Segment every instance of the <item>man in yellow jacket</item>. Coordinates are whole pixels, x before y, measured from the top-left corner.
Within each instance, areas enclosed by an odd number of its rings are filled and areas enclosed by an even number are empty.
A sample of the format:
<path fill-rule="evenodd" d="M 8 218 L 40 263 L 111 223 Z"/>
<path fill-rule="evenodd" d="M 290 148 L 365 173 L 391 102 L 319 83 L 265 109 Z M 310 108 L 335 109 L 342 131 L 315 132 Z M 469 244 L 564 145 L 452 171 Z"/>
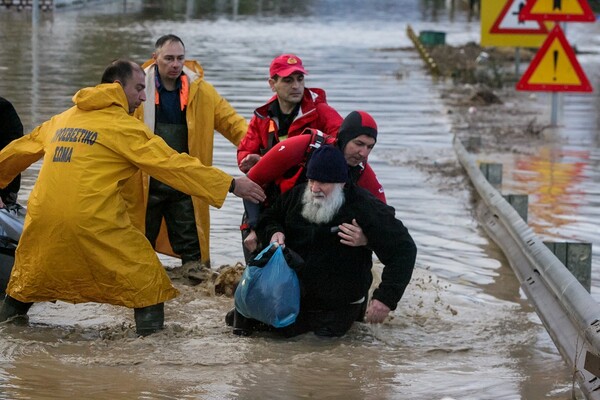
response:
<path fill-rule="evenodd" d="M 146 74 L 146 99 L 135 115 L 142 120 L 158 135 L 177 151 L 187 153 L 197 158 L 205 165 L 212 165 L 214 134 L 216 130 L 237 147 L 247 130 L 247 122 L 215 89 L 212 85 L 204 80 L 203 70 L 198 62 L 185 59 L 185 47 L 180 37 L 170 34 L 157 39 L 152 59 L 143 64 Z M 181 257 L 184 275 L 196 282 L 210 276 L 210 220 L 208 204 L 205 200 L 185 194 L 156 179 L 143 176 L 143 181 L 147 208 L 145 218 L 145 234 L 157 251 Z"/>
<path fill-rule="evenodd" d="M 239 197 L 260 201 L 265 199 L 261 188 L 245 177 L 235 179 L 217 168 L 203 165 L 197 158 L 176 152 L 142 122 L 130 115 L 145 98 L 145 74 L 138 64 L 120 59 L 106 68 L 101 85 L 79 90 L 73 98 L 75 106 L 43 123 L 21 139 L 14 141 L 0 152 L 0 187 L 6 186 L 17 174 L 44 156 L 37 181 L 30 195 L 23 233 L 16 251 L 16 259 L 0 314 L 0 322 L 26 313 L 33 302 L 60 300 L 74 303 L 89 302 L 109 303 L 135 309 L 136 332 L 144 336 L 163 328 L 164 302 L 177 296 L 178 292 L 172 285 L 155 252 L 143 233 L 131 221 L 130 208 L 135 202 L 123 188 L 126 181 L 141 170 L 181 191 L 196 196 L 212 206 L 221 207 L 229 190 Z"/>

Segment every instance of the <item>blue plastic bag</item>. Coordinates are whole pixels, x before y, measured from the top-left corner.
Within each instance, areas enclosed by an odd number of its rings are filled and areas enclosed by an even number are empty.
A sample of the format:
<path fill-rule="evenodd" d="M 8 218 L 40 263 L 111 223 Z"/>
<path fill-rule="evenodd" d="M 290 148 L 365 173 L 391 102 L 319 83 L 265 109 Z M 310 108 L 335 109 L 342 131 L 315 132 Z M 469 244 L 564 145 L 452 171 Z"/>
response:
<path fill-rule="evenodd" d="M 285 327 L 296 321 L 300 308 L 300 287 L 296 272 L 289 267 L 283 255 L 282 247 L 279 246 L 265 266 L 261 268 L 251 265 L 247 266 L 236 289 L 234 296 L 236 310 L 247 318 L 252 318 L 277 328 Z M 273 245 L 273 243 L 260 253 L 255 259 L 260 259 Z"/>

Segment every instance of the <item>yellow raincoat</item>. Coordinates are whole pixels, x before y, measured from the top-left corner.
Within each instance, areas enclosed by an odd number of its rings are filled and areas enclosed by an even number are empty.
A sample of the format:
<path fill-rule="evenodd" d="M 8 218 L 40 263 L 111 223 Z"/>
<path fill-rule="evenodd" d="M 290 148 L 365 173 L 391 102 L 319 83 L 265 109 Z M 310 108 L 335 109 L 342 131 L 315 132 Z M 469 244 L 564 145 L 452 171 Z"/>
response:
<path fill-rule="evenodd" d="M 71 302 L 100 302 L 135 308 L 157 304 L 176 297 L 178 293 L 171 283 L 154 251 L 142 232 L 132 224 L 128 210 L 131 203 L 122 190 L 124 182 L 141 170 L 182 191 L 198 197 L 213 206 L 220 207 L 225 200 L 232 177 L 215 168 L 202 165 L 198 159 L 174 151 L 142 122 L 128 114 L 128 101 L 120 85 L 116 83 L 81 89 L 73 98 L 76 105 L 39 126 L 26 136 L 13 142 L 0 153 L 0 187 L 4 187 L 18 173 L 43 156 L 43 164 L 29 200 L 23 233 L 16 251 L 16 258 L 7 293 L 21 302 L 60 300 Z"/>
<path fill-rule="evenodd" d="M 188 144 L 189 154 L 198 158 L 205 166 L 211 166 L 213 161 L 214 132 L 217 131 L 237 147 L 247 131 L 247 121 L 223 98 L 219 94 L 214 87 L 203 79 L 203 69 L 197 61 L 187 60 L 184 65 L 183 72 L 188 77 L 190 84 L 186 118 L 188 130 Z M 210 263 L 210 224 L 209 203 L 198 197 L 193 197 L 194 211 L 201 252 L 202 262 Z M 155 122 L 155 75 L 154 60 L 149 60 L 143 66 L 146 73 L 146 100 L 136 111 L 134 115 L 143 120 L 154 132 Z M 161 232 L 156 244 L 156 250 L 164 254 L 175 255 L 169 243 L 166 233 L 166 227 L 163 220 Z M 143 190 L 144 213 L 133 216 L 143 227 L 145 223 L 145 206 L 148 200 L 149 180 L 145 173 L 142 179 Z M 129 188 L 129 190 L 139 193 L 138 188 Z M 235 158 L 236 151 L 232 148 L 232 157 Z M 134 207 L 136 212 L 140 212 L 141 208 Z"/>

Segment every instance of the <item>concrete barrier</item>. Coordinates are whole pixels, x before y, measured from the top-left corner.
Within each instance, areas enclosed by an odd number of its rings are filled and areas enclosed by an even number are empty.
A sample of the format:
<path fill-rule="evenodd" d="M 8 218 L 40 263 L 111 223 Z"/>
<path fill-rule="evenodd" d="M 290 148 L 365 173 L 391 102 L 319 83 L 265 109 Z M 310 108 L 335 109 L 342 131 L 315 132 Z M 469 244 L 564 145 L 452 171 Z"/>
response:
<path fill-rule="evenodd" d="M 600 306 L 593 299 L 589 293 L 527 225 L 523 219 L 496 189 L 488 182 L 472 157 L 466 150 L 462 143 L 455 136 L 454 147 L 459 161 L 469 176 L 480 198 L 476 210 L 478 220 L 491 238 L 502 249 L 523 289 L 536 311 L 563 358 L 573 370 L 573 375 L 586 399 L 600 399 L 600 318 Z"/>

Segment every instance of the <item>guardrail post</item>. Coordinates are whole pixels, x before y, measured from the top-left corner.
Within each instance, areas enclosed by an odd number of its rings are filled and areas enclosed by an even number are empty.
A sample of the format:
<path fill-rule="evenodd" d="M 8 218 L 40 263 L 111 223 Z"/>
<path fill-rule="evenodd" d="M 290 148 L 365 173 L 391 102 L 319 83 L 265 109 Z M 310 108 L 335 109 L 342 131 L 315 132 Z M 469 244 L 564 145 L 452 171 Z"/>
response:
<path fill-rule="evenodd" d="M 479 167 L 484 176 L 490 185 L 497 189 L 501 186 L 502 182 L 502 164 L 492 163 L 481 163 Z"/>
<path fill-rule="evenodd" d="M 469 136 L 467 139 L 462 141 L 463 144 L 467 151 L 472 152 L 478 152 L 481 147 L 482 143 L 481 137 L 479 136 Z"/>
<path fill-rule="evenodd" d="M 586 357 L 584 363 L 584 368 L 595 376 L 600 378 L 600 357 L 597 355 L 588 351 L 586 351 Z"/>
<path fill-rule="evenodd" d="M 510 194 L 508 195 L 503 195 L 504 199 L 513 207 L 525 222 L 527 222 L 528 214 L 528 195 L 520 195 Z"/>
<path fill-rule="evenodd" d="M 591 290 L 591 243 L 563 242 L 543 242 L 575 277 L 589 293 Z"/>

